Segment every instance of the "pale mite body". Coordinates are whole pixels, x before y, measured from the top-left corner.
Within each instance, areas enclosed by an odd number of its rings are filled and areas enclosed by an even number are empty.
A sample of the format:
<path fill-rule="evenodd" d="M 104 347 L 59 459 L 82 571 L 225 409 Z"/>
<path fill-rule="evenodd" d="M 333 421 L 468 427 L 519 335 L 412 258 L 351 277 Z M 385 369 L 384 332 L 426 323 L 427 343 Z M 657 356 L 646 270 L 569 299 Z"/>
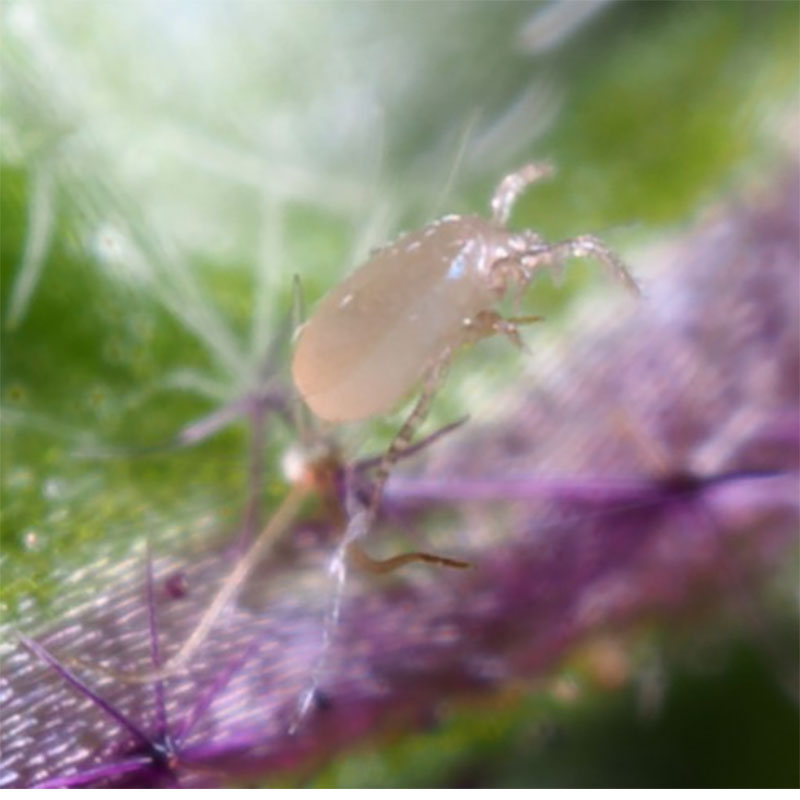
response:
<path fill-rule="evenodd" d="M 323 298 L 310 320 L 299 332 L 292 367 L 295 385 L 312 411 L 320 418 L 334 423 L 366 419 L 391 411 L 421 380 L 426 370 L 449 350 L 457 349 L 471 334 L 467 322 L 498 300 L 497 288 L 492 286 L 491 266 L 507 251 L 508 232 L 499 225 L 476 216 L 448 217 L 429 225 L 421 231 L 406 235 L 377 253 Z"/>
<path fill-rule="evenodd" d="M 505 229 L 514 201 L 530 183 L 553 172 L 548 165 L 530 164 L 503 179 L 492 197 L 492 218 L 448 216 L 381 249 L 321 301 L 310 321 L 298 333 L 292 368 L 295 387 L 316 416 L 331 422 L 355 421 L 388 412 L 420 383 L 423 387 L 412 411 L 384 454 L 373 483 L 372 494 L 366 506 L 348 503 L 346 527 L 329 571 L 336 579 L 336 592 L 326 622 L 321 655 L 306 691 L 300 697 L 296 718 L 290 730 L 294 732 L 311 707 L 324 670 L 331 633 L 338 619 L 346 572 L 345 561 L 374 573 L 390 572 L 410 563 L 420 562 L 462 569 L 469 563 L 419 551 L 376 561 L 358 544 L 374 524 L 392 467 L 409 447 L 415 432 L 425 417 L 453 355 L 463 344 L 500 332 L 522 348 L 516 325 L 538 319 L 534 317 L 504 318 L 491 308 L 511 289 L 524 290 L 539 267 L 559 268 L 567 257 L 594 255 L 614 276 L 636 292 L 638 288 L 622 262 L 600 240 L 588 235 L 549 245 L 533 231 L 513 233 Z"/>
<path fill-rule="evenodd" d="M 490 220 L 474 215 L 445 217 L 382 248 L 323 298 L 309 321 L 298 332 L 292 365 L 293 382 L 303 399 L 318 417 L 329 422 L 350 422 L 387 413 L 464 344 L 500 332 L 520 346 L 515 322 L 528 322 L 534 318 L 504 319 L 492 309 L 510 288 L 525 289 L 537 268 L 558 267 L 569 256 L 594 256 L 631 290 L 637 287 L 620 260 L 600 240 L 587 235 L 549 245 L 534 231 L 511 232 L 505 227 L 515 199 L 530 183 L 553 172 L 547 164 L 531 164 L 503 179 L 494 195 Z"/>
<path fill-rule="evenodd" d="M 324 298 L 309 322 L 299 330 L 292 365 L 293 378 L 300 394 L 317 417 L 333 422 L 356 421 L 387 412 L 421 383 L 421 393 L 411 413 L 385 453 L 377 473 L 369 506 L 347 522 L 343 543 L 344 551 L 357 566 L 377 573 L 390 572 L 408 563 L 421 562 L 459 568 L 470 566 L 464 562 L 418 551 L 377 562 L 362 550 L 357 541 L 373 524 L 392 467 L 406 450 L 428 410 L 452 356 L 463 345 L 500 332 L 521 348 L 517 324 L 533 321 L 536 317 L 503 318 L 491 308 L 511 289 L 523 290 L 539 268 L 558 269 L 568 257 L 593 257 L 632 292 L 639 289 L 620 259 L 599 239 L 586 235 L 550 244 L 533 231 L 510 232 L 505 227 L 515 200 L 529 184 L 553 172 L 548 164 L 530 164 L 502 179 L 492 198 L 492 218 L 448 216 L 383 248 Z M 115 676 L 133 683 L 146 683 L 182 672 L 217 620 L 269 548 L 295 519 L 310 488 L 297 482 L 219 590 L 186 642 L 164 666 L 148 673 Z"/>

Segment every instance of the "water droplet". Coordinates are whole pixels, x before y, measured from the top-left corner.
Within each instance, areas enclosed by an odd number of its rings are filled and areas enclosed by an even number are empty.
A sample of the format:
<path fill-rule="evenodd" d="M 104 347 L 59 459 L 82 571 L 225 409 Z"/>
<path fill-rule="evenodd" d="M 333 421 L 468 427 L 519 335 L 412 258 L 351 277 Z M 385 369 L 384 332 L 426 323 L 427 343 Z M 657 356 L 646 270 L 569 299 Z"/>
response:
<path fill-rule="evenodd" d="M 56 500 L 62 498 L 65 492 L 65 486 L 63 481 L 57 478 L 49 478 L 44 482 L 42 490 L 44 497 L 49 500 Z"/>
<path fill-rule="evenodd" d="M 128 250 L 126 238 L 122 232 L 111 224 L 107 223 L 99 227 L 93 238 L 92 247 L 96 255 L 100 261 L 106 264 L 113 264 L 119 262 L 124 261 Z"/>
<path fill-rule="evenodd" d="M 41 533 L 33 529 L 30 529 L 23 534 L 23 546 L 29 551 L 36 552 L 41 550 L 44 546 L 46 539 Z"/>

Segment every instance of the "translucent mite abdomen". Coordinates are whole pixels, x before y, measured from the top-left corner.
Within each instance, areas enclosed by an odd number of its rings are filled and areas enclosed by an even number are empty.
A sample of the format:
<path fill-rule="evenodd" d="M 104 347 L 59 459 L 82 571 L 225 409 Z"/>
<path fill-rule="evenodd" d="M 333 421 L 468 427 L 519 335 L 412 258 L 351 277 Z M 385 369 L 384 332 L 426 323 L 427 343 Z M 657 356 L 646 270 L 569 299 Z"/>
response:
<path fill-rule="evenodd" d="M 298 336 L 292 367 L 296 388 L 313 412 L 325 421 L 340 422 L 360 420 L 389 411 L 426 377 L 432 381 L 461 345 L 499 332 L 521 347 L 516 325 L 534 320 L 533 316 L 505 319 L 492 308 L 510 287 L 525 288 L 539 268 L 558 268 L 567 258 L 591 256 L 601 262 L 613 277 L 635 292 L 638 288 L 620 259 L 600 240 L 588 234 L 550 244 L 533 231 L 509 232 L 506 227 L 515 199 L 533 182 L 553 173 L 548 164 L 529 164 L 502 179 L 491 200 L 492 217 L 448 216 L 383 248 L 324 298 Z"/>
<path fill-rule="evenodd" d="M 485 274 L 497 241 L 507 238 L 507 231 L 477 216 L 448 217 L 405 236 L 380 251 L 325 296 L 298 335 L 292 367 L 295 386 L 314 413 L 324 420 L 339 422 L 358 420 L 388 412 L 417 385 L 425 372 L 447 348 L 459 345 L 464 331 L 464 320 L 497 301 Z"/>

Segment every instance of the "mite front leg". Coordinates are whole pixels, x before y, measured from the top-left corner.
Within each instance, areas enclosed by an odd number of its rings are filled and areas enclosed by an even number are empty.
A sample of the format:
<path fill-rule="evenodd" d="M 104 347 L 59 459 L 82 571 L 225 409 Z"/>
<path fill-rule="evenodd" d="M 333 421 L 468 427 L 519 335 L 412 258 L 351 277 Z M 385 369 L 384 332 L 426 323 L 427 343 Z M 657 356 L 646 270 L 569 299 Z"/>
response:
<path fill-rule="evenodd" d="M 557 270 L 565 260 L 571 257 L 583 258 L 590 257 L 595 259 L 601 263 L 612 278 L 621 283 L 630 291 L 636 295 L 640 295 L 640 289 L 624 263 L 603 241 L 591 235 L 581 235 L 561 242 L 534 248 L 520 258 L 530 271 L 542 266 L 546 266 Z"/>
<path fill-rule="evenodd" d="M 548 163 L 532 163 L 524 166 L 517 171 L 508 175 L 500 182 L 491 200 L 492 220 L 505 228 L 514 205 L 518 198 L 532 183 L 543 178 L 551 177 L 555 171 L 554 167 Z"/>
<path fill-rule="evenodd" d="M 542 321 L 542 317 L 533 315 L 525 316 L 504 317 L 495 311 L 484 310 L 464 322 L 467 343 L 480 341 L 482 339 L 498 334 L 504 335 L 518 349 L 525 351 L 526 347 L 519 334 L 518 326 Z"/>

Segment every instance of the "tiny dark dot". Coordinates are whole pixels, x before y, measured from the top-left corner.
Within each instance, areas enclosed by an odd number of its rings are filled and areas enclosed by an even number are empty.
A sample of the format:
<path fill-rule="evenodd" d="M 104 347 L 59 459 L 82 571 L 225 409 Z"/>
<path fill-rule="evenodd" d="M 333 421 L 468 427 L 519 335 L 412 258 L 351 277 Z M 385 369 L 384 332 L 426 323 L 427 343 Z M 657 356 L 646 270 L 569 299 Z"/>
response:
<path fill-rule="evenodd" d="M 8 397 L 9 401 L 16 404 L 20 403 L 26 399 L 26 392 L 21 386 L 17 385 L 12 385 L 8 391 Z"/>
<path fill-rule="evenodd" d="M 184 597 L 188 594 L 189 588 L 188 580 L 184 571 L 176 571 L 164 580 L 164 589 L 167 595 L 173 599 L 179 599 Z"/>
<path fill-rule="evenodd" d="M 313 702 L 317 710 L 323 712 L 327 712 L 333 708 L 334 703 L 331 697 L 327 694 L 319 689 L 315 689 L 313 695 Z"/>

